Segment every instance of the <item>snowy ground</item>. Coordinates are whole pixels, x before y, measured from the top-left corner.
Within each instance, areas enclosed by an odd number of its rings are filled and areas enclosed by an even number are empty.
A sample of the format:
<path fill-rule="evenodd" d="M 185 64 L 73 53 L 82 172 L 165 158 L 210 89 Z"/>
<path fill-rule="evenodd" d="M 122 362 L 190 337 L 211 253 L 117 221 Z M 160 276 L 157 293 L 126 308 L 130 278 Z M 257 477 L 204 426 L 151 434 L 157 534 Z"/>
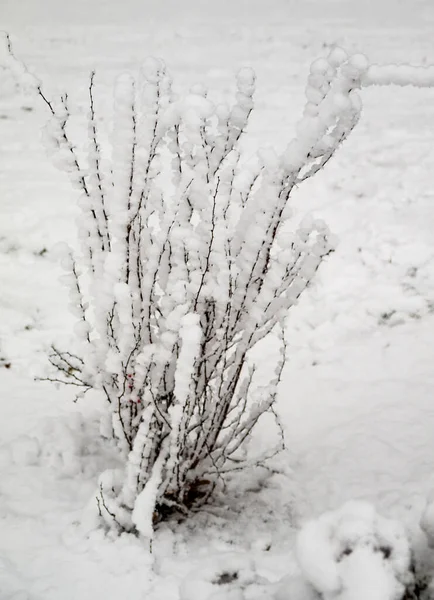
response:
<path fill-rule="evenodd" d="M 14 91 L 13 84 L 0 70 L 0 444 L 0 600 L 172 599 L 193 600 L 210 592 L 184 582 L 190 572 L 201 573 L 219 563 L 223 571 L 241 560 L 249 598 L 286 598 L 284 589 L 257 586 L 260 576 L 272 584 L 294 570 L 292 537 L 301 522 L 354 497 L 372 501 L 386 514 L 399 516 L 414 531 L 428 491 L 434 487 L 434 368 L 434 240 L 433 235 L 434 91 L 366 89 L 362 122 L 325 171 L 298 191 L 292 200 L 299 215 L 315 211 L 340 238 L 339 246 L 319 275 L 317 284 L 293 311 L 288 326 L 290 357 L 278 406 L 286 427 L 287 453 L 276 462 L 276 474 L 256 473 L 238 477 L 226 502 L 229 510 L 218 504 L 176 529 L 168 525 L 156 535 L 152 557 L 136 538 L 125 537 L 112 541 L 86 524 L 82 509 L 92 498 L 98 473 L 106 457 L 92 435 L 94 407 L 72 404 L 69 391 L 33 381 L 44 365 L 43 346 L 70 333 L 66 294 L 58 280 L 61 273 L 51 250 L 56 242 L 74 240 L 75 195 L 66 177 L 51 166 L 41 147 L 40 130 L 46 116 L 44 107 Z M 366 53 L 373 62 L 434 63 L 434 7 L 431 0 L 284 0 L 151 2 L 102 0 L 66 2 L 20 0 L 3 6 L 2 27 L 10 32 L 16 53 L 45 81 L 48 91 L 70 91 L 71 101 L 83 114 L 88 72 L 97 69 L 102 117 L 111 105 L 110 87 L 116 74 L 136 67 L 146 55 L 163 56 L 180 88 L 203 81 L 213 93 L 227 96 L 233 88 L 233 73 L 241 66 L 251 65 L 259 75 L 255 115 L 250 128 L 251 147 L 270 144 L 281 149 L 290 138 L 303 104 L 303 87 L 310 62 L 334 44 Z M 262 428 L 257 443 L 267 443 L 267 427 Z"/>

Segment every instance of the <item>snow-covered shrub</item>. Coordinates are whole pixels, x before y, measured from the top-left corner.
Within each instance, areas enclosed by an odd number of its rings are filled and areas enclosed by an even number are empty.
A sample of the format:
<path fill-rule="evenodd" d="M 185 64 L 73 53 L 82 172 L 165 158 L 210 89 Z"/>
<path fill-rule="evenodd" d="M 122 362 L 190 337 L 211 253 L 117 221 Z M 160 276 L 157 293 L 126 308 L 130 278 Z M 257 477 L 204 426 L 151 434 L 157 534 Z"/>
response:
<path fill-rule="evenodd" d="M 353 501 L 346 504 L 339 510 L 327 512 L 317 519 L 309 522 L 300 531 L 297 542 L 297 557 L 304 577 L 324 600 L 364 600 L 368 597 L 372 600 L 398 600 L 404 597 L 407 589 L 411 589 L 414 582 L 412 570 L 412 559 L 410 545 L 405 529 L 399 522 L 380 516 L 371 504 L 360 501 Z"/>
<path fill-rule="evenodd" d="M 181 98 L 172 93 L 171 80 L 161 60 L 147 60 L 137 78 L 122 75 L 115 85 L 112 143 L 102 141 L 95 103 L 93 73 L 89 81 L 88 144 L 85 157 L 70 139 L 68 95 L 50 102 L 37 81 L 13 55 L 6 37 L 4 62 L 41 97 L 52 115 L 44 135 L 55 164 L 69 173 L 73 185 L 79 190 L 81 214 L 79 225 L 80 249 L 65 249 L 62 258 L 71 292 L 71 308 L 77 314 L 76 339 L 78 350 L 53 348 L 49 360 L 58 373 L 49 379 L 77 386 L 82 395 L 92 389 L 101 391 L 108 403 L 101 434 L 115 441 L 126 465 L 123 470 L 105 473 L 100 480 L 99 504 L 102 516 L 109 524 L 151 536 L 152 523 L 174 510 L 184 512 L 206 501 L 225 473 L 270 459 L 284 444 L 274 404 L 285 360 L 284 320 L 332 248 L 329 231 L 322 221 L 305 222 L 298 228 L 291 227 L 289 199 L 294 189 L 323 168 L 359 120 L 361 104 L 357 89 L 363 85 L 407 82 L 414 74 L 390 68 L 369 70 L 367 60 L 361 54 L 350 57 L 338 47 L 312 64 L 306 91 L 307 103 L 295 137 L 281 157 L 272 152 L 260 153 L 254 164 L 246 160 L 241 142 L 253 107 L 255 74 L 247 68 L 238 73 L 235 105 L 214 105 L 203 88 L 198 86 Z M 275 416 L 280 438 L 276 447 L 257 457 L 246 453 L 246 443 L 262 415 L 269 411 Z M 251 352 L 268 334 L 275 334 L 281 350 L 267 383 L 258 378 L 258 369 L 251 359 Z"/>
<path fill-rule="evenodd" d="M 44 134 L 55 163 L 69 173 L 73 184 L 81 191 L 80 250 L 66 249 L 62 258 L 71 291 L 71 307 L 76 313 L 79 350 L 71 352 L 53 348 L 49 360 L 59 373 L 50 379 L 75 385 L 84 393 L 91 389 L 101 390 L 107 401 L 107 413 L 102 434 L 115 440 L 125 461 L 125 470 L 107 473 L 101 479 L 99 504 L 102 516 L 110 523 L 151 536 L 152 523 L 174 509 L 184 512 L 206 500 L 225 473 L 265 461 L 283 447 L 283 436 L 273 407 L 285 359 L 284 320 L 332 247 L 327 227 L 320 221 L 305 223 L 294 232 L 284 228 L 291 214 L 288 202 L 292 190 L 326 163 L 357 121 L 361 107 L 353 83 L 361 63 L 336 50 L 328 59 L 313 64 L 307 92 L 308 103 L 296 137 L 282 157 L 267 152 L 252 165 L 244 159 L 240 143 L 253 107 L 255 76 L 248 68 L 239 72 L 234 106 L 214 105 L 200 86 L 181 99 L 172 94 L 170 77 L 161 61 L 148 59 L 137 78 L 122 75 L 115 85 L 113 134 L 110 148 L 102 148 L 97 124 L 93 74 L 89 86 L 88 143 L 86 166 L 68 135 L 69 109 L 66 94 L 57 103 L 47 100 L 37 79 L 32 86 L 48 107 L 52 116 Z M 247 456 L 245 446 L 255 425 L 266 411 L 275 414 L 279 433 L 277 446 L 258 456 Z M 256 381 L 257 369 L 248 354 L 269 333 L 275 333 L 281 350 L 268 382 Z M 10 67 L 29 80 L 26 69 L 9 54 Z"/>

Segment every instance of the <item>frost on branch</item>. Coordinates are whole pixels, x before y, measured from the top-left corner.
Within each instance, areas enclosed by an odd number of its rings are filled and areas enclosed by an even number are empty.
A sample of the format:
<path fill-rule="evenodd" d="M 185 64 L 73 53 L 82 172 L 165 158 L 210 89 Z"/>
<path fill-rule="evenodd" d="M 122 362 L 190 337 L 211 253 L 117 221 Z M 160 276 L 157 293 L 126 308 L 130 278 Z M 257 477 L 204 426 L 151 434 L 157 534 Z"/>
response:
<path fill-rule="evenodd" d="M 51 117 L 45 129 L 45 141 L 55 164 L 67 171 L 80 195 L 79 250 L 63 249 L 63 262 L 71 292 L 71 306 L 77 317 L 76 335 L 81 347 L 75 353 L 53 348 L 49 358 L 56 372 L 50 379 L 78 386 L 80 397 L 93 388 L 106 396 L 108 417 L 102 431 L 114 440 L 125 463 L 122 472 L 102 474 L 98 499 L 101 515 L 108 524 L 150 535 L 153 523 L 174 511 L 185 513 L 205 502 L 227 472 L 265 461 L 282 448 L 284 436 L 273 407 L 285 362 L 284 320 L 312 279 L 322 261 L 333 248 L 327 225 L 319 221 L 303 222 L 299 228 L 287 227 L 291 215 L 289 200 L 294 188 L 323 168 L 357 123 L 361 113 L 360 86 L 401 80 L 403 76 L 379 75 L 361 55 L 350 56 L 336 48 L 327 57 L 313 62 L 308 79 L 305 109 L 294 138 L 282 156 L 260 152 L 255 163 L 246 162 L 240 142 L 245 133 L 253 106 L 255 75 L 249 68 L 239 71 L 234 106 L 215 105 L 201 85 L 179 98 L 172 91 L 171 80 L 161 60 L 146 60 L 137 78 L 125 74 L 115 83 L 112 143 L 103 145 L 98 125 L 94 73 L 88 82 L 87 153 L 78 153 L 69 135 L 70 110 L 67 94 L 54 103 L 46 98 L 38 81 L 33 86 L 50 110 Z M 245 449 L 258 420 L 269 411 L 276 417 L 278 445 L 259 456 Z M 251 350 L 270 333 L 278 340 L 280 352 L 265 384 L 251 358 Z M 26 69 L 14 59 L 8 42 L 7 53 L 14 68 L 26 75 Z"/>

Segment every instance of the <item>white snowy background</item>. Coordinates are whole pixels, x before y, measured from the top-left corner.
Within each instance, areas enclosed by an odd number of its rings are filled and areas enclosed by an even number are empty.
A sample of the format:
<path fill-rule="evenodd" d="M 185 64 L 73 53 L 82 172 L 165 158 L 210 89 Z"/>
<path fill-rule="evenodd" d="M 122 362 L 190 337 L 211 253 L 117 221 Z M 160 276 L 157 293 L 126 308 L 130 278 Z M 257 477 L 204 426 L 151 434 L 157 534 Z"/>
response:
<path fill-rule="evenodd" d="M 237 569 L 246 599 L 307 597 L 306 592 L 289 591 L 288 576 L 297 573 L 293 543 L 300 524 L 351 499 L 371 501 L 386 516 L 400 518 L 415 539 L 421 541 L 418 523 L 434 481 L 434 91 L 388 88 L 363 90 L 364 111 L 360 124 L 325 170 L 298 190 L 292 201 L 299 218 L 312 213 L 324 219 L 340 241 L 336 251 L 321 268 L 315 283 L 292 312 L 288 327 L 289 359 L 277 406 L 285 425 L 287 451 L 273 464 L 274 470 L 235 475 L 227 495 L 183 525 L 167 524 L 159 529 L 151 551 L 132 535 L 111 539 L 95 529 L 84 508 L 93 501 L 98 474 L 112 458 L 98 443 L 96 413 L 99 405 L 89 397 L 81 404 L 72 404 L 72 392 L 33 380 L 44 370 L 46 344 L 70 336 L 72 320 L 53 247 L 58 241 L 75 241 L 76 195 L 65 175 L 53 168 L 43 149 L 40 130 L 48 115 L 45 107 L 19 89 L 6 71 L 0 69 L 0 600 L 174 599 L 243 598 L 237 590 L 220 597 L 214 574 Z M 235 71 L 250 65 L 258 75 L 255 108 L 249 128 L 249 152 L 268 145 L 281 151 L 290 140 L 303 106 L 303 92 L 310 63 L 335 45 L 366 54 L 371 62 L 434 64 L 434 5 L 431 0 L 122 0 L 3 0 L 0 4 L 1 27 L 10 33 L 16 54 L 44 81 L 45 88 L 54 94 L 68 90 L 78 132 L 84 114 L 89 72 L 95 68 L 101 122 L 107 126 L 112 102 L 111 87 L 116 76 L 125 71 L 135 72 L 143 59 L 150 55 L 163 58 L 181 90 L 202 81 L 216 98 L 231 98 Z M 271 444 L 266 421 L 257 433 L 257 445 Z"/>

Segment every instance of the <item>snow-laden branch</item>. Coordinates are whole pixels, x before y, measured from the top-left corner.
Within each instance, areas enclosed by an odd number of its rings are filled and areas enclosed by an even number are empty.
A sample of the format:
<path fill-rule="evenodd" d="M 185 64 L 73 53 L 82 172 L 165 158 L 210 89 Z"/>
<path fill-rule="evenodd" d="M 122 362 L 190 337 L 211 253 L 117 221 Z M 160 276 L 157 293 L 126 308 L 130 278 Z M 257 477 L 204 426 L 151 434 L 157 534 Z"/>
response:
<path fill-rule="evenodd" d="M 392 64 L 390 65 L 371 65 L 367 70 L 362 79 L 362 86 L 365 87 L 376 85 L 383 86 L 393 85 L 400 86 L 411 86 L 421 88 L 430 88 L 434 87 L 434 66 L 422 66 L 400 65 Z"/>

